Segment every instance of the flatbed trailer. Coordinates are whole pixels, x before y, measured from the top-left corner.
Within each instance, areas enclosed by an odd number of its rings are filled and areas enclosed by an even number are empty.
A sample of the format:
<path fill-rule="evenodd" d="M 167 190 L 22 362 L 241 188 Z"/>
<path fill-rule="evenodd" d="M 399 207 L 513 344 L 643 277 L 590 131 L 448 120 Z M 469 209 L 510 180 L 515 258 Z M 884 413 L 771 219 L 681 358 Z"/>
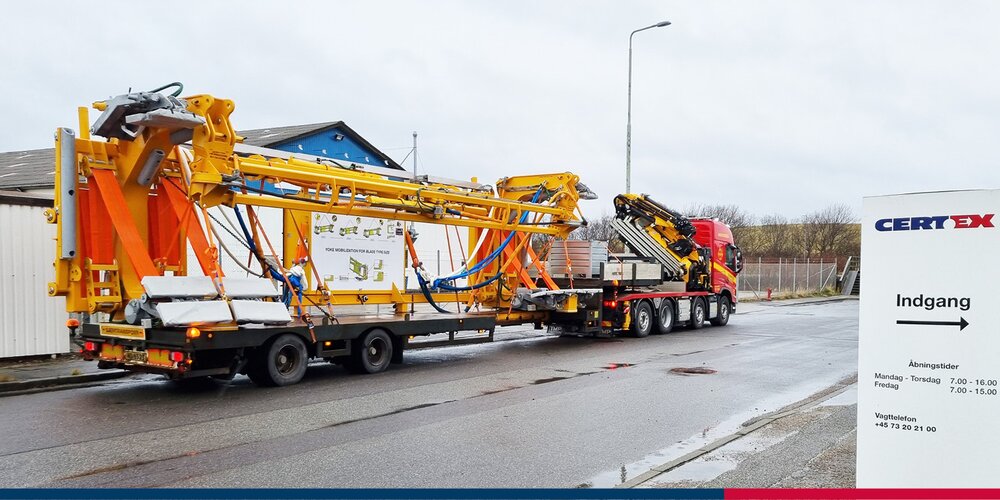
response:
<path fill-rule="evenodd" d="M 118 323 L 86 324 L 81 326 L 82 352 L 85 359 L 98 361 L 101 368 L 119 368 L 139 372 L 163 374 L 174 379 L 206 377 L 229 378 L 243 372 L 266 385 L 282 385 L 281 381 L 300 378 L 309 358 L 323 358 L 362 373 L 372 373 L 384 370 L 389 363 L 401 363 L 404 350 L 411 346 L 410 340 L 415 337 L 441 333 L 473 331 L 488 333 L 491 340 L 497 324 L 497 316 L 495 312 L 443 314 L 426 312 L 414 312 L 402 314 L 375 314 L 339 316 L 334 321 L 324 317 L 313 323 L 298 319 L 281 326 L 243 325 L 236 327 L 145 327 Z M 265 374 L 258 371 L 271 366 L 276 373 Z"/>

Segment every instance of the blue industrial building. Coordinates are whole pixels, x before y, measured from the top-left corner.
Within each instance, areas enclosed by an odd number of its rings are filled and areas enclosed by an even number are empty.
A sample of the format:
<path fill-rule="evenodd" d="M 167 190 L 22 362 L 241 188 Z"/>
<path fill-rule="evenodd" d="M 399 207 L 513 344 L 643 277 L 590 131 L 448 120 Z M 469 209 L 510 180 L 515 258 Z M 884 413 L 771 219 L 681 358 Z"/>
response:
<path fill-rule="evenodd" d="M 237 132 L 245 138 L 244 143 L 294 153 L 301 153 L 364 164 L 403 170 L 401 166 L 379 150 L 342 121 L 242 131 Z"/>

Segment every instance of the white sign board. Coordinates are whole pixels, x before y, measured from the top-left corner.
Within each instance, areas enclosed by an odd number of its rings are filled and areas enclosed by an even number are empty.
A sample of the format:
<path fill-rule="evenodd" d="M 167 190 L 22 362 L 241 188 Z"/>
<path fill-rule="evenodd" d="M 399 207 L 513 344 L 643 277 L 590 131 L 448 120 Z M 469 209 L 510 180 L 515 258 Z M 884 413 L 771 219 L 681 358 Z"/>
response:
<path fill-rule="evenodd" d="M 857 487 L 1000 487 L 999 461 L 1000 429 L 996 424 L 1000 411 L 1000 307 L 993 296 L 1000 276 L 997 251 L 1000 243 L 1000 216 L 1000 190 L 981 190 L 874 197 L 864 199 L 862 238 L 862 282 L 860 318 Z"/>
<path fill-rule="evenodd" d="M 352 216 L 314 213 L 312 223 L 313 238 L 312 253 L 315 267 L 329 290 L 390 290 L 393 283 L 403 289 L 404 259 L 404 227 L 402 221 Z"/>

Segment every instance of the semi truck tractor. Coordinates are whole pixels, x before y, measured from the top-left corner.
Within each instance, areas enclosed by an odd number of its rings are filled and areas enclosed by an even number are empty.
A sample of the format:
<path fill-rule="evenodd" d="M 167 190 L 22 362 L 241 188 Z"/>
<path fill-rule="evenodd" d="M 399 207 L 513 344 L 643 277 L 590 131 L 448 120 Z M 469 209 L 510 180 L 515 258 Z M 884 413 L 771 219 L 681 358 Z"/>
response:
<path fill-rule="evenodd" d="M 644 337 L 652 333 L 669 334 L 677 324 L 701 329 L 706 321 L 717 326 L 726 326 L 737 305 L 736 278 L 743 265 L 742 253 L 735 243 L 731 229 L 719 220 L 710 218 L 690 218 L 668 208 L 646 195 L 622 194 L 614 198 L 615 212 L 612 224 L 618 237 L 629 253 L 611 254 L 607 242 L 574 240 L 565 241 L 565 252 L 553 251 L 549 264 L 550 273 L 560 286 L 600 289 L 601 293 L 588 296 L 576 312 L 552 311 L 550 325 L 566 334 L 598 334 L 625 331 L 636 337 Z"/>

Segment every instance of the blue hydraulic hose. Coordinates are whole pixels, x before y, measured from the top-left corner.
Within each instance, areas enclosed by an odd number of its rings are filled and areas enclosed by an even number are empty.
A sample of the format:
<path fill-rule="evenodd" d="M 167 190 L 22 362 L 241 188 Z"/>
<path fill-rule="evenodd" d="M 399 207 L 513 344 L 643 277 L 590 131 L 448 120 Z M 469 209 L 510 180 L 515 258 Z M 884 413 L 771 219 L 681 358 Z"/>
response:
<path fill-rule="evenodd" d="M 427 281 L 423 279 L 419 272 L 416 272 L 418 283 L 423 294 L 428 303 L 435 309 L 439 312 L 449 314 L 451 312 L 442 308 L 434 301 L 429 289 Z"/>
<path fill-rule="evenodd" d="M 499 271 L 496 275 L 489 279 L 471 286 L 463 287 L 453 287 L 442 283 L 439 287 L 442 290 L 455 292 L 462 291 L 468 291 L 478 289 L 486 286 L 498 280 L 502 275 Z"/>
<path fill-rule="evenodd" d="M 238 222 L 245 237 L 246 238 L 251 251 L 254 255 L 259 257 L 256 245 L 244 221 L 238 206 L 234 205 L 233 208 Z M 285 278 L 282 274 L 277 272 L 268 264 L 267 270 L 272 279 L 284 282 Z"/>
<path fill-rule="evenodd" d="M 451 291 L 465 291 L 475 289 L 468 287 L 452 287 L 443 284 L 467 277 L 477 272 L 494 261 L 513 239 L 515 232 L 511 232 L 501 245 L 489 255 L 471 268 L 463 272 L 447 277 L 435 279 L 433 282 L 433 288 L 439 288 Z M 531 202 L 535 204 L 545 188 L 540 187 L 532 198 Z M 530 212 L 525 210 L 518 221 L 521 224 L 525 223 Z M 484 286 L 496 280 L 496 277 L 480 285 Z"/>

